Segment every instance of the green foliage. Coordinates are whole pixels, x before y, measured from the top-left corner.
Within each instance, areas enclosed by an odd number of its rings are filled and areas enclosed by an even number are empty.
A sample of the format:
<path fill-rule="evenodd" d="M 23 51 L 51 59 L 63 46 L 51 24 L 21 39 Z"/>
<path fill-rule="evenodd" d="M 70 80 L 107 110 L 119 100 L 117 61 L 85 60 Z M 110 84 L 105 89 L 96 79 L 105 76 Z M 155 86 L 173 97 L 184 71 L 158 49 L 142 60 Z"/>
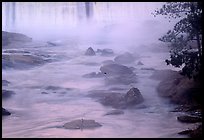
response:
<path fill-rule="evenodd" d="M 173 19 L 179 19 L 179 20 L 174 26 L 173 30 L 169 30 L 165 35 L 158 39 L 161 41 L 164 42 L 171 44 L 168 46 L 171 48 L 170 53 L 170 60 L 166 60 L 167 65 L 171 64 L 172 65 L 176 67 L 182 67 L 182 72 L 180 73 L 187 76 L 190 78 L 197 78 L 199 75 L 201 71 L 201 67 L 202 47 L 202 2 L 168 2 L 162 6 L 162 8 L 155 10 L 154 16 L 161 15 L 163 15 L 170 20 Z"/>

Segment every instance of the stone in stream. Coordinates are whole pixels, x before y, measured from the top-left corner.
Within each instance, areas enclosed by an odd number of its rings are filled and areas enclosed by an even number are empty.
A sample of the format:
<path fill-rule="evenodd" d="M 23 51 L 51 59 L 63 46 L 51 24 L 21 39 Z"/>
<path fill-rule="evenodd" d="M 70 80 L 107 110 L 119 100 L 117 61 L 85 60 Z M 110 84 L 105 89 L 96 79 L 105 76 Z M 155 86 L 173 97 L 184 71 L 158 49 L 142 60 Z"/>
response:
<path fill-rule="evenodd" d="M 94 49 L 90 47 L 86 50 L 85 55 L 89 56 L 93 56 L 96 55 L 94 50 L 92 50 Z"/>
<path fill-rule="evenodd" d="M 134 105 L 137 105 L 143 102 L 144 101 L 143 97 L 138 89 L 133 87 L 124 95 L 121 93 L 116 92 L 99 90 L 97 91 L 92 91 L 90 95 L 88 96 L 95 98 L 97 98 L 99 102 L 105 106 L 110 106 L 117 109 L 123 109 L 127 108 L 136 107 L 138 107 Z"/>
<path fill-rule="evenodd" d="M 113 50 L 111 49 L 97 49 L 96 53 L 100 53 L 101 56 L 110 56 L 114 54 Z"/>
<path fill-rule="evenodd" d="M 104 77 L 104 76 L 101 72 L 95 73 L 97 72 L 90 72 L 92 73 L 85 74 L 81 77 L 88 78 L 97 78 Z"/>
<path fill-rule="evenodd" d="M 2 93 L 2 99 L 6 99 L 10 97 L 15 94 L 15 92 L 8 90 L 4 90 L 3 88 Z"/>
<path fill-rule="evenodd" d="M 103 126 L 102 125 L 94 120 L 90 120 L 78 119 L 79 120 L 75 120 L 64 124 L 63 127 L 67 129 L 93 129 L 99 127 Z"/>
<path fill-rule="evenodd" d="M 178 121 L 186 123 L 191 123 L 202 122 L 202 117 L 193 116 L 185 115 L 183 116 L 181 116 L 177 117 Z"/>
<path fill-rule="evenodd" d="M 138 88 L 134 88 L 134 87 L 130 89 L 124 97 L 126 102 L 126 104 L 131 105 L 138 104 L 144 101 L 143 97 L 140 92 Z"/>
<path fill-rule="evenodd" d="M 118 115 L 123 114 L 125 113 L 121 110 L 117 109 L 116 110 L 112 110 L 106 113 L 105 115 Z"/>
<path fill-rule="evenodd" d="M 11 115 L 11 113 L 2 107 L 2 116 L 6 116 Z"/>
<path fill-rule="evenodd" d="M 7 86 L 11 83 L 10 82 L 6 80 L 2 80 L 2 86 Z"/>
<path fill-rule="evenodd" d="M 135 61 L 135 58 L 131 53 L 127 52 L 126 53 L 119 55 L 118 56 L 114 58 L 114 61 L 119 64 L 127 64 L 131 63 Z"/>
<path fill-rule="evenodd" d="M 32 40 L 33 39 L 25 35 L 19 33 L 15 33 L 2 31 L 2 48 L 6 48 L 4 47 L 10 44 L 20 43 L 18 42 L 22 43 L 31 42 Z"/>

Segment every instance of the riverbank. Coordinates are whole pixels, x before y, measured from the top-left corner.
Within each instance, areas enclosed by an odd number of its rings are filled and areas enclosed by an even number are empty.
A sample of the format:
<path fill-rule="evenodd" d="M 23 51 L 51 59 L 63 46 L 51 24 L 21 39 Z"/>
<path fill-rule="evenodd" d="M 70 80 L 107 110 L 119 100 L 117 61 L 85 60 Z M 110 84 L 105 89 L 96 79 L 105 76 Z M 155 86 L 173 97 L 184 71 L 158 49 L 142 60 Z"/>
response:
<path fill-rule="evenodd" d="M 150 77 L 154 79 L 160 80 L 160 82 L 157 88 L 157 89 L 159 96 L 166 98 L 169 98 L 171 103 L 179 105 L 171 112 L 184 112 L 188 115 L 179 116 L 178 115 L 177 120 L 183 123 L 195 123 L 195 128 L 190 128 L 187 130 L 185 130 L 177 133 L 183 135 L 187 135 L 192 138 L 197 138 L 202 137 L 202 103 L 201 82 L 199 81 L 194 81 L 193 79 L 189 79 L 179 74 L 180 73 L 175 71 L 169 70 L 158 70 L 154 72 L 154 74 Z"/>

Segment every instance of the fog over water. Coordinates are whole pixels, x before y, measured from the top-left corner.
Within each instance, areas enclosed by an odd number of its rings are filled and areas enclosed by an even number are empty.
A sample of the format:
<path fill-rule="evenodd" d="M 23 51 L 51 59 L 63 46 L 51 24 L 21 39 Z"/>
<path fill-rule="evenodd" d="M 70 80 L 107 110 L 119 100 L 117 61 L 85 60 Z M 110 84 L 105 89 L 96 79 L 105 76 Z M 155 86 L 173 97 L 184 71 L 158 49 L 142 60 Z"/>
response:
<path fill-rule="evenodd" d="M 191 124 L 184 124 L 177 121 L 176 117 L 180 112 L 170 112 L 175 106 L 166 99 L 159 97 L 156 88 L 159 81 L 150 78 L 154 70 L 169 69 L 174 69 L 170 66 L 167 66 L 164 60 L 169 57 L 168 47 L 157 39 L 172 28 L 175 21 L 170 22 L 162 16 L 155 17 L 151 14 L 156 8 L 161 7 L 163 3 L 153 2 L 123 2 L 118 3 L 106 2 L 61 2 L 57 3 L 39 2 L 2 2 L 2 31 L 22 33 L 33 38 L 33 42 L 12 50 L 20 50 L 29 51 L 32 55 L 37 54 L 48 55 L 52 61 L 41 66 L 33 67 L 29 69 L 2 69 L 2 78 L 12 83 L 6 88 L 17 93 L 7 100 L 2 100 L 3 107 L 9 110 L 13 115 L 2 118 L 2 137 L 185 137 L 176 133 L 192 126 Z M 144 102 L 137 107 L 132 109 L 123 109 L 124 114 L 120 115 L 103 115 L 114 108 L 102 105 L 97 99 L 89 97 L 90 91 L 97 90 L 109 90 L 112 88 L 123 88 L 116 92 L 125 93 L 133 86 L 139 89 L 144 98 Z M 131 63 L 123 64 L 128 67 L 134 67 L 133 71 L 137 77 L 137 82 L 128 84 L 106 84 L 107 76 L 96 78 L 86 78 L 83 75 L 93 72 L 100 72 L 100 67 L 104 65 L 104 60 L 114 60 L 115 57 L 126 52 L 130 52 L 135 57 L 135 61 Z M 92 130 L 72 130 L 61 128 L 66 123 L 73 120 L 82 119 L 94 119 L 103 126 Z M 97 53 L 95 56 L 88 56 L 84 55 L 85 51 L 91 46 L 94 50 L 107 48 L 113 50 L 114 54 L 109 56 L 102 56 Z M 49 86 L 61 87 L 59 89 L 49 90 Z M 55 46 L 47 46 L 48 41 L 58 45 Z M 5 48 L 2 54 L 10 54 L 5 52 Z M 141 61 L 144 65 L 137 65 Z"/>

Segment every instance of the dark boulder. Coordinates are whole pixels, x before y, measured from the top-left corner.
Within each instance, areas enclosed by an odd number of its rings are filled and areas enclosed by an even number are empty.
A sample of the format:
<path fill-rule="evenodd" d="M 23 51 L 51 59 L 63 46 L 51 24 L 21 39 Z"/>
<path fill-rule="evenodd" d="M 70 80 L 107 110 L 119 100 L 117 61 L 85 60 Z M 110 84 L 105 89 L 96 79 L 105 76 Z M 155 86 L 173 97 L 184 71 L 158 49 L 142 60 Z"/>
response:
<path fill-rule="evenodd" d="M 108 65 L 103 65 L 100 69 L 100 70 L 102 73 L 106 73 L 108 75 L 124 75 L 129 74 L 127 75 L 132 74 L 133 74 L 133 71 L 129 68 L 126 66 L 118 64 L 106 64 Z"/>
<path fill-rule="evenodd" d="M 137 107 L 134 105 L 137 105 L 143 102 L 144 100 L 140 92 L 137 88 L 131 88 L 125 95 L 121 93 L 109 91 L 100 90 L 96 91 L 92 91 L 90 95 L 88 96 L 95 98 L 97 98 L 99 102 L 105 106 L 110 106 L 117 109 L 123 109 L 133 107 Z"/>
<path fill-rule="evenodd" d="M 178 121 L 187 123 L 191 123 L 202 122 L 202 117 L 193 116 L 185 115 L 183 116 L 181 116 L 177 117 Z"/>
<path fill-rule="evenodd" d="M 120 84 L 127 85 L 132 83 L 136 83 L 137 82 L 136 77 L 136 76 L 131 69 L 123 65 L 117 64 L 106 64 L 108 65 L 103 65 L 100 69 L 101 73 L 104 74 L 106 84 L 110 85 L 111 84 Z"/>
<path fill-rule="evenodd" d="M 5 109 L 3 107 L 2 110 L 2 116 L 6 116 L 11 115 L 11 113 Z"/>
<path fill-rule="evenodd" d="M 90 47 L 86 50 L 85 55 L 89 56 L 93 56 L 96 55 L 94 50 L 92 50 L 94 49 Z"/>
<path fill-rule="evenodd" d="M 138 104 L 144 101 L 143 97 L 140 92 L 138 88 L 131 88 L 124 97 L 127 104 L 130 105 Z"/>
<path fill-rule="evenodd" d="M 126 53 L 119 55 L 118 56 L 114 58 L 114 61 L 119 64 L 127 64 L 131 63 L 135 61 L 135 58 L 131 53 L 127 52 Z"/>

